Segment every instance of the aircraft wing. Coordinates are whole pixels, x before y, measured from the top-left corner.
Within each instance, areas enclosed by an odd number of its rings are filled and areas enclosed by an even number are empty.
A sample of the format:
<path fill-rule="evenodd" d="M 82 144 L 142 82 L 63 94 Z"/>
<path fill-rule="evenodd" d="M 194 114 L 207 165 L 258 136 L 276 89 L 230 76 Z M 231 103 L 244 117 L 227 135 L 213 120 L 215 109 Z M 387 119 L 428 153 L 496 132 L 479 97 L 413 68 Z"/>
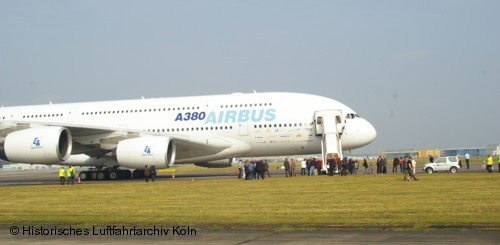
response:
<path fill-rule="evenodd" d="M 168 137 L 174 140 L 176 145 L 176 160 L 198 158 L 217 154 L 232 147 L 234 143 L 238 143 L 233 140 L 225 138 L 213 136 L 180 135 L 176 134 L 158 134 L 147 132 L 116 128 L 93 127 L 77 125 L 52 123 L 42 124 L 19 123 L 13 122 L 11 123 L 0 123 L 0 145 L 3 145 L 6 135 L 12 132 L 35 127 L 54 126 L 58 126 L 66 128 L 70 131 L 73 139 L 73 148 L 71 154 L 85 154 L 92 157 L 101 157 L 115 150 L 120 141 L 139 137 L 150 136 L 159 136 Z"/>

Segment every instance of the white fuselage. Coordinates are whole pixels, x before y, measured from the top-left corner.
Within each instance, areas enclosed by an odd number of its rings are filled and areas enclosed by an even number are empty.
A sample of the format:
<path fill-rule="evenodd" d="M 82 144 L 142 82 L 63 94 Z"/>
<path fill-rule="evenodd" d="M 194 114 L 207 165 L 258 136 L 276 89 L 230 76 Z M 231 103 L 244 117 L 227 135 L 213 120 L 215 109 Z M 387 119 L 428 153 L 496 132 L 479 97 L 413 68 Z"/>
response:
<path fill-rule="evenodd" d="M 247 157 L 315 154 L 320 152 L 321 137 L 316 135 L 314 112 L 324 110 L 341 110 L 345 126 L 342 135 L 342 146 L 344 150 L 359 148 L 373 141 L 376 136 L 376 131 L 370 123 L 356 114 L 352 109 L 337 101 L 327 98 L 313 95 L 294 93 L 255 93 L 251 94 L 239 94 L 187 97 L 94 102 L 10 107 L 0 108 L 0 126 L 12 128 L 16 125 L 53 125 L 71 128 L 75 143 L 85 145 L 102 144 L 102 136 L 91 130 L 102 130 L 112 132 L 134 132 L 142 135 L 165 136 L 186 141 L 203 139 L 222 139 L 234 146 L 219 154 L 205 156 L 201 153 L 197 154 L 190 151 L 189 147 L 177 147 L 177 156 L 176 163 L 217 160 L 229 157 Z M 73 153 L 80 153 L 78 147 L 74 147 Z"/>

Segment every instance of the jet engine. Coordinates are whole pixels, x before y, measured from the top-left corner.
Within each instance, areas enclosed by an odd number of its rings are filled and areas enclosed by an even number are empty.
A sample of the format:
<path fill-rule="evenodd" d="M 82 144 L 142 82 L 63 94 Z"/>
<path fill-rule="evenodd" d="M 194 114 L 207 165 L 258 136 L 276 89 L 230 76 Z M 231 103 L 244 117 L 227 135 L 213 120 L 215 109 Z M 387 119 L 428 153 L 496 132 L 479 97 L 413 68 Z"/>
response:
<path fill-rule="evenodd" d="M 72 136 L 70 131 L 66 128 L 54 126 L 49 126 L 45 127 L 36 127 L 13 132 L 6 136 L 4 144 L 4 149 L 7 159 L 12 162 L 38 164 L 53 164 L 62 161 L 67 160 L 71 153 L 72 147 Z"/>
<path fill-rule="evenodd" d="M 146 165 L 150 166 L 154 164 L 158 168 L 166 168 L 173 165 L 175 158 L 176 149 L 174 140 L 168 137 L 158 136 L 147 136 L 145 137 L 141 137 L 130 139 L 120 141 L 117 146 L 116 153 L 117 160 L 120 166 L 135 169 L 142 169 Z"/>

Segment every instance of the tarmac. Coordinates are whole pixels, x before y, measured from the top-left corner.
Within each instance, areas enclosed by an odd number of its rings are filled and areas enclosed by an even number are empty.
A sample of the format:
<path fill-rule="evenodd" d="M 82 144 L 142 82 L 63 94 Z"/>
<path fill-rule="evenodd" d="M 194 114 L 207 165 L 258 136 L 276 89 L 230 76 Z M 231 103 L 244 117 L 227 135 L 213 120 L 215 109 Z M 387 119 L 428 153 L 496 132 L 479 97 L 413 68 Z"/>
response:
<path fill-rule="evenodd" d="M 86 244 L 193 244 L 287 244 L 293 245 L 296 244 L 447 244 L 500 244 L 500 233 L 496 231 L 424 231 L 408 232 L 386 231 L 342 231 L 320 232 L 280 232 L 258 231 L 198 231 L 195 236 L 140 236 L 136 237 L 124 236 L 95 236 L 91 235 L 85 236 L 23 236 L 19 235 L 15 236 L 10 234 L 10 227 L 0 229 L 0 244 L 65 244 L 69 243 Z"/>
<path fill-rule="evenodd" d="M 0 186 L 36 185 L 45 185 L 58 184 L 59 182 L 57 168 L 54 169 L 30 170 L 4 171 L 0 170 Z M 233 178 L 235 177 L 234 172 L 226 173 L 222 171 L 219 173 L 175 173 L 175 178 L 180 180 L 185 179 L 202 179 Z M 487 172 L 483 170 L 479 164 L 470 165 L 470 169 L 461 168 L 456 174 L 470 173 L 475 172 Z M 272 176 L 284 176 L 284 170 L 271 170 L 270 172 Z M 85 181 L 86 184 L 99 183 L 116 183 L 116 181 L 111 181 L 107 180 L 101 181 L 92 180 L 90 181 Z M 172 178 L 172 173 L 159 173 L 157 178 L 161 179 L 166 178 Z M 423 172 L 422 166 L 417 166 L 417 176 L 420 174 L 428 174 Z M 365 170 L 361 167 L 357 170 L 359 175 L 363 175 Z M 130 180 L 116 180 L 120 182 L 135 181 L 143 181 L 143 180 L 134 179 Z M 376 168 L 372 169 L 368 169 L 369 174 L 376 174 Z M 388 174 L 392 174 L 392 166 L 387 168 Z M 436 172 L 432 174 L 450 174 L 447 172 Z M 498 173 L 498 169 L 495 168 L 493 172 Z M 295 172 L 300 174 L 300 168 Z M 77 173 L 81 171 L 78 168 Z M 398 174 L 401 174 L 398 169 Z"/>

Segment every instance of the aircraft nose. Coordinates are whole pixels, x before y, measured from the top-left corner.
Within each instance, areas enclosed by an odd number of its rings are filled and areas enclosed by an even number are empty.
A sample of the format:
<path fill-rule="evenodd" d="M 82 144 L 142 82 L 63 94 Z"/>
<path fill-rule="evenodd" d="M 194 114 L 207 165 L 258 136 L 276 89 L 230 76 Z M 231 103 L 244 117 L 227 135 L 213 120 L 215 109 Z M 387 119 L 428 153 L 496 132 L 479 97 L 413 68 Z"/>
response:
<path fill-rule="evenodd" d="M 366 145 L 374 141 L 377 135 L 377 132 L 373 125 L 365 119 L 361 119 L 363 120 L 363 125 L 362 129 L 363 139 L 365 140 L 364 145 Z"/>

